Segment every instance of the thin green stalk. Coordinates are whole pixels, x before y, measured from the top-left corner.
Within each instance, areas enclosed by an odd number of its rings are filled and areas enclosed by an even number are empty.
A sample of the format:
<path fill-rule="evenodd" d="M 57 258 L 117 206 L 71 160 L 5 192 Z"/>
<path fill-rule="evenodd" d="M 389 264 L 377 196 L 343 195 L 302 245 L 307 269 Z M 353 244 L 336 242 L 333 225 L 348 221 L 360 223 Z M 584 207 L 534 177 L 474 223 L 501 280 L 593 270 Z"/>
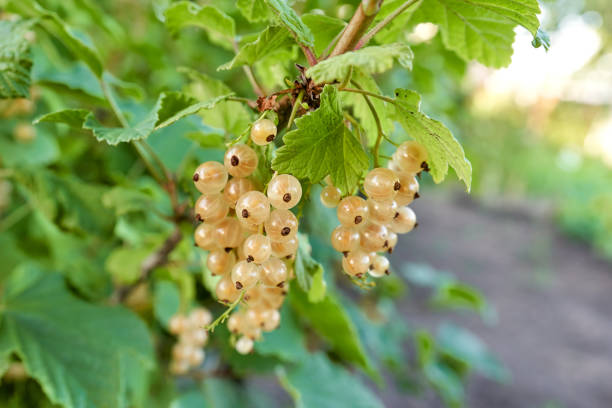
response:
<path fill-rule="evenodd" d="M 7 216 L 0 222 L 0 232 L 2 232 L 9 229 L 18 222 L 22 219 L 31 211 L 31 207 L 29 203 L 26 203 L 21 206 L 12 212 Z"/>
<path fill-rule="evenodd" d="M 288 122 L 286 129 L 288 130 L 290 129 L 292 125 L 298 110 L 301 104 L 304 94 L 304 90 L 301 90 L 295 100 L 292 109 Z"/>
<path fill-rule="evenodd" d="M 127 128 L 130 125 L 120 109 L 109 87 L 107 82 L 100 78 L 100 85 L 102 89 L 103 93 L 111 108 L 117 118 L 123 127 Z"/>
<path fill-rule="evenodd" d="M 396 17 L 405 11 L 409 7 L 421 0 L 408 0 L 378 23 L 378 24 L 369 31 L 359 40 L 353 50 L 358 50 L 364 46 L 379 32 Z"/>
<path fill-rule="evenodd" d="M 229 305 L 223 313 L 214 321 L 205 327 L 206 331 L 214 332 L 214 329 L 220 324 L 224 323 L 227 319 L 231 313 L 240 303 L 243 299 L 247 290 L 245 289 L 240 292 L 239 297 L 235 301 Z"/>
<path fill-rule="evenodd" d="M 351 65 L 348 70 L 347 74 L 340 85 L 339 86 L 340 89 L 344 88 L 348 85 L 351 80 L 352 75 L 353 71 L 353 66 Z"/>
<path fill-rule="evenodd" d="M 395 105 L 396 101 L 394 99 L 381 95 L 368 91 L 358 89 L 350 88 L 339 88 L 338 90 L 342 92 L 348 92 L 357 93 L 377 98 L 387 102 Z"/>

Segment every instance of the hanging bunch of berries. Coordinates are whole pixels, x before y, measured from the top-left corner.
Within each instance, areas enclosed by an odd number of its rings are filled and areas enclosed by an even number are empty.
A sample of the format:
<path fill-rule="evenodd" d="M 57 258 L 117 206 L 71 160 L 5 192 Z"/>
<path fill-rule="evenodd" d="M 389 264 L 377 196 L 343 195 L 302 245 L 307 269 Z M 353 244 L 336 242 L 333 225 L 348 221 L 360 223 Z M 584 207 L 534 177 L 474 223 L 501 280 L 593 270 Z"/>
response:
<path fill-rule="evenodd" d="M 384 256 L 385 252 L 391 253 L 398 240 L 397 234 L 409 233 L 417 224 L 415 213 L 408 205 L 418 196 L 419 184 L 416 177 L 426 167 L 427 151 L 415 141 L 407 141 L 398 147 L 387 168 L 378 167 L 371 170 L 366 176 L 363 182 L 363 189 L 365 198 L 355 195 L 342 198 L 340 190 L 333 186 L 330 177 L 326 178 L 327 185 L 322 189 L 320 199 L 324 206 L 331 208 L 337 207 L 337 215 L 340 225 L 334 229 L 331 235 L 332 247 L 343 254 L 342 264 L 344 272 L 353 277 L 362 278 L 366 273 L 376 278 L 389 274 L 389 260 Z"/>
<path fill-rule="evenodd" d="M 228 325 L 231 332 L 239 336 L 235 349 L 242 354 L 249 353 L 262 332 L 274 330 L 280 324 L 280 314 L 278 310 L 282 305 L 286 294 L 285 284 L 292 275 L 292 266 L 298 246 L 298 219 L 290 210 L 298 204 L 302 195 L 301 185 L 295 177 L 287 174 L 274 175 L 264 191 L 257 190 L 254 182 L 249 178 L 258 167 L 258 155 L 249 145 L 240 143 L 232 146 L 226 151 L 223 164 L 212 161 L 203 163 L 196 169 L 193 178 L 196 187 L 202 194 L 195 204 L 195 217 L 202 222 L 195 230 L 195 244 L 208 252 L 207 266 L 212 275 L 221 277 L 216 286 L 216 295 L 219 301 L 229 305 L 242 300 L 242 304 L 229 318 Z M 267 119 L 260 119 L 252 125 L 250 137 L 253 143 L 263 146 L 273 141 L 277 132 L 275 124 Z"/>
<path fill-rule="evenodd" d="M 169 322 L 169 331 L 178 337 L 178 342 L 172 347 L 172 357 L 170 365 L 170 371 L 174 374 L 180 375 L 188 372 L 191 368 L 199 366 L 203 363 L 205 355 L 203 348 L 206 344 L 208 340 L 208 332 L 203 328 L 212 322 L 212 314 L 206 308 L 195 308 L 187 315 L 177 314 L 172 317 Z"/>

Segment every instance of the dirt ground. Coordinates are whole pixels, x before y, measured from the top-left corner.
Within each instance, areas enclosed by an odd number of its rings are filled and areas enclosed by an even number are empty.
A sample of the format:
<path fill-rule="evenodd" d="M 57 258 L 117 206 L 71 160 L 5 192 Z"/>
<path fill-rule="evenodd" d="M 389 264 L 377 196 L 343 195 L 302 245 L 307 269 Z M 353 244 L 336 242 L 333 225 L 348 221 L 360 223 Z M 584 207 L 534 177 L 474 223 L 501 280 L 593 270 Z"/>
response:
<path fill-rule="evenodd" d="M 419 221 L 419 229 L 400 240 L 401 251 L 396 251 L 394 262 L 397 266 L 404 261 L 426 263 L 438 269 L 451 271 L 459 278 L 481 289 L 496 309 L 499 322 L 489 326 L 476 317 L 437 312 L 408 299 L 400 308 L 408 321 L 433 328 L 447 316 L 452 316 L 452 321 L 469 329 L 481 337 L 512 373 L 512 383 L 503 385 L 475 376 L 471 377 L 467 390 L 467 406 L 473 408 L 554 408 L 612 408 L 612 265 L 594 255 L 587 246 L 569 239 L 559 234 L 550 218 L 528 206 L 515 207 L 511 209 L 480 204 L 460 194 L 435 193 L 431 190 L 413 205 Z M 437 407 L 442 405 L 434 396 L 416 400 L 388 389 L 380 393 L 387 407 Z"/>

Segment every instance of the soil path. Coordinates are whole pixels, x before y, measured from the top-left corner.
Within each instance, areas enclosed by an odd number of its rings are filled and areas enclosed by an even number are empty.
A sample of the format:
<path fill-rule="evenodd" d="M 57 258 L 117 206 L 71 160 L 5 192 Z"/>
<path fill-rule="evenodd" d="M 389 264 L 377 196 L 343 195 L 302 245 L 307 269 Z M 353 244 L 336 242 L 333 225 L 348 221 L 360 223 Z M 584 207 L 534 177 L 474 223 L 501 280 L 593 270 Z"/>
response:
<path fill-rule="evenodd" d="M 507 210 L 482 206 L 459 195 L 449 196 L 429 191 L 413 206 L 419 220 L 419 229 L 401 240 L 399 246 L 405 249 L 393 256 L 396 265 L 406 261 L 431 264 L 434 268 L 451 271 L 459 278 L 481 289 L 496 309 L 499 317 L 497 325 L 486 325 L 476 317 L 436 312 L 408 301 L 401 307 L 409 322 L 434 327 L 447 316 L 480 336 L 513 374 L 510 385 L 501 385 L 473 375 L 467 387 L 467 406 L 473 408 L 542 408 L 547 407 L 612 408 L 612 265 L 596 257 L 586 246 L 568 239 L 558 233 L 550 219 L 537 214 L 529 208 Z M 436 407 L 442 405 L 434 398 L 426 397 L 417 401 L 388 389 L 380 394 L 388 407 Z"/>

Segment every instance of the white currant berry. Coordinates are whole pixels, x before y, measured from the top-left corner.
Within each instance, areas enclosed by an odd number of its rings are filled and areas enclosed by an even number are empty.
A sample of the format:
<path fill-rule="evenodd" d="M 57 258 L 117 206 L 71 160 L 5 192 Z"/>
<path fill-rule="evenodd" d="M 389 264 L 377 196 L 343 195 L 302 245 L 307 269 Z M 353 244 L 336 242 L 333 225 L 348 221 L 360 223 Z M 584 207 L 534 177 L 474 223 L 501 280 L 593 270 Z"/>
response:
<path fill-rule="evenodd" d="M 280 312 L 276 309 L 266 309 L 261 312 L 261 320 L 262 330 L 268 332 L 276 329 L 280 324 L 281 317 Z"/>
<path fill-rule="evenodd" d="M 391 222 L 397 211 L 398 206 L 395 201 L 376 201 L 372 199 L 368 199 L 367 201 L 369 209 L 369 221 L 384 224 Z"/>
<path fill-rule="evenodd" d="M 419 197 L 418 193 L 419 189 L 419 184 L 417 179 L 413 175 L 406 173 L 399 173 L 401 187 L 398 191 L 395 197 L 395 201 L 398 206 L 404 206 L 410 204 L 414 199 Z"/>
<path fill-rule="evenodd" d="M 202 307 L 198 307 L 193 309 L 190 313 L 188 317 L 189 321 L 191 327 L 198 328 L 202 328 L 211 323 L 212 321 L 212 315 L 210 311 Z"/>
<path fill-rule="evenodd" d="M 360 250 L 349 252 L 346 256 L 342 258 L 342 265 L 344 270 L 347 274 L 351 276 L 360 277 L 368 271 L 370 264 L 370 253 Z"/>
<path fill-rule="evenodd" d="M 266 145 L 273 141 L 276 136 L 277 132 L 277 128 L 275 124 L 271 120 L 263 118 L 253 123 L 251 130 L 250 136 L 252 141 L 256 144 L 261 146 Z"/>
<path fill-rule="evenodd" d="M 228 304 L 234 302 L 240 295 L 240 291 L 236 289 L 235 284 L 229 275 L 227 275 L 220 279 L 216 286 L 215 291 L 216 296 L 218 300 L 224 303 Z"/>
<path fill-rule="evenodd" d="M 253 234 L 246 239 L 243 245 L 243 249 L 246 256 L 246 262 L 253 262 L 257 264 L 260 264 L 268 260 L 272 252 L 271 243 L 270 238 L 261 234 Z"/>
<path fill-rule="evenodd" d="M 337 188 L 332 185 L 328 185 L 321 190 L 320 199 L 323 205 L 328 208 L 335 208 L 341 200 L 341 191 Z"/>
<path fill-rule="evenodd" d="M 279 309 L 282 305 L 285 299 L 287 292 L 286 288 L 270 287 L 265 287 L 261 289 L 261 302 L 266 308 L 273 309 Z"/>
<path fill-rule="evenodd" d="M 267 195 L 272 205 L 278 209 L 291 209 L 300 201 L 302 194 L 302 188 L 297 178 L 288 174 L 281 174 L 273 177 L 270 181 L 267 188 Z"/>
<path fill-rule="evenodd" d="M 294 236 L 289 239 L 285 241 L 271 241 L 272 253 L 276 258 L 283 258 L 290 257 L 296 253 L 298 246 L 298 241 L 297 236 Z"/>
<path fill-rule="evenodd" d="M 230 208 L 234 209 L 239 198 L 247 192 L 255 190 L 255 187 L 252 181 L 246 178 L 235 177 L 228 181 L 227 185 L 223 191 L 223 195 L 227 202 Z"/>
<path fill-rule="evenodd" d="M 248 308 L 245 313 L 245 318 L 249 325 L 257 327 L 259 327 L 263 326 L 263 316 L 260 309 Z"/>
<path fill-rule="evenodd" d="M 195 202 L 195 216 L 198 220 L 210 223 L 214 223 L 220 221 L 228 214 L 229 206 L 221 194 L 216 193 L 214 194 L 204 194 Z"/>
<path fill-rule="evenodd" d="M 341 200 L 337 208 L 337 217 L 341 224 L 348 227 L 352 227 L 361 228 L 367 223 L 369 211 L 367 202 L 362 198 L 355 196 L 350 196 Z"/>
<path fill-rule="evenodd" d="M 224 165 L 228 173 L 234 177 L 248 177 L 254 172 L 258 164 L 258 158 L 256 152 L 250 147 L 245 144 L 240 143 L 229 148 L 224 155 Z"/>
<path fill-rule="evenodd" d="M 195 347 L 203 347 L 208 340 L 208 334 L 206 330 L 200 329 L 192 329 L 192 330 L 184 334 L 182 340 L 189 344 L 193 345 Z"/>
<path fill-rule="evenodd" d="M 396 233 L 389 231 L 387 241 L 384 246 L 388 253 L 392 253 L 398 241 L 398 237 Z"/>
<path fill-rule="evenodd" d="M 230 332 L 235 334 L 238 333 L 240 328 L 242 324 L 241 317 L 243 316 L 239 313 L 234 313 L 230 315 L 230 316 L 227 323 L 227 327 Z"/>
<path fill-rule="evenodd" d="M 232 269 L 236 261 L 234 253 L 230 250 L 229 252 L 224 249 L 219 249 L 209 253 L 207 259 L 207 267 L 210 271 L 213 276 L 220 276 L 225 274 Z"/>
<path fill-rule="evenodd" d="M 227 217 L 214 225 L 213 234 L 217 247 L 224 249 L 239 247 L 243 240 L 243 231 L 240 223 L 235 217 Z"/>
<path fill-rule="evenodd" d="M 366 176 L 363 184 L 365 191 L 369 198 L 378 201 L 389 201 L 393 199 L 401 187 L 400 181 L 395 172 L 386 168 L 373 168 Z"/>
<path fill-rule="evenodd" d="M 174 360 L 170 365 L 170 372 L 175 375 L 181 375 L 185 374 L 189 371 L 190 365 L 188 360 Z"/>
<path fill-rule="evenodd" d="M 189 364 L 193 367 L 199 366 L 204 361 L 205 355 L 204 351 L 200 348 L 195 348 L 193 349 L 192 349 L 190 354 L 188 358 Z"/>
<path fill-rule="evenodd" d="M 383 225 L 379 224 L 371 223 L 361 230 L 361 238 L 360 243 L 363 250 L 371 252 L 383 251 L 385 248 L 385 242 L 387 242 L 388 236 L 388 232 L 387 228 Z"/>
<path fill-rule="evenodd" d="M 351 227 L 340 225 L 333 230 L 331 236 L 331 242 L 333 247 L 336 251 L 344 253 L 352 251 L 358 248 L 360 241 L 360 235 L 358 231 Z"/>
<path fill-rule="evenodd" d="M 389 274 L 390 266 L 390 262 L 385 256 L 381 255 L 376 255 L 372 257 L 370 266 L 369 267 L 368 274 L 373 277 L 378 278 Z"/>
<path fill-rule="evenodd" d="M 184 342 L 181 341 L 173 345 L 171 352 L 174 360 L 187 360 L 190 354 L 193 347 L 191 344 Z"/>
<path fill-rule="evenodd" d="M 178 335 L 180 334 L 184 331 L 187 326 L 187 322 L 184 316 L 178 314 L 173 316 L 172 316 L 168 323 L 168 328 L 171 334 Z"/>
<path fill-rule="evenodd" d="M 264 194 L 258 191 L 250 191 L 240 197 L 236 204 L 236 214 L 238 218 L 243 224 L 250 225 L 259 225 L 266 221 L 270 214 L 270 207 L 268 199 Z"/>
<path fill-rule="evenodd" d="M 252 339 L 246 336 L 241 336 L 237 341 L 235 347 L 237 352 L 243 355 L 249 354 L 253 349 L 254 345 L 254 343 Z"/>
<path fill-rule="evenodd" d="M 298 230 L 298 221 L 295 215 L 291 211 L 283 209 L 275 209 L 270 213 L 270 217 L 264 224 L 266 233 L 272 241 L 282 242 L 288 240 L 296 235 Z"/>
<path fill-rule="evenodd" d="M 196 245 L 201 248 L 208 251 L 213 250 L 217 247 L 217 242 L 214 236 L 215 225 L 206 223 L 200 223 L 196 228 L 194 235 L 194 240 Z"/>
<path fill-rule="evenodd" d="M 423 169 L 423 165 L 427 160 L 428 157 L 426 149 L 422 145 L 415 141 L 408 141 L 401 144 L 393 155 L 393 159 L 402 171 L 410 174 L 414 174 L 419 172 Z"/>
<path fill-rule="evenodd" d="M 245 288 L 249 288 L 256 284 L 260 277 L 260 266 L 252 262 L 240 261 L 234 265 L 231 274 L 231 278 L 234 285 L 237 290 L 241 290 Z"/>
<path fill-rule="evenodd" d="M 398 234 L 402 234 L 410 232 L 416 225 L 416 216 L 412 209 L 408 207 L 400 207 L 396 213 L 390 225 L 392 231 Z"/>
<path fill-rule="evenodd" d="M 228 173 L 224 166 L 220 163 L 212 161 L 208 161 L 199 165 L 193 176 L 193 180 L 196 187 L 202 194 L 209 194 L 218 193 L 223 189 L 227 182 L 228 178 Z"/>
<path fill-rule="evenodd" d="M 282 287 L 288 278 L 288 269 L 285 263 L 276 257 L 272 257 L 262 264 L 262 281 L 264 285 L 276 287 L 274 286 Z"/>

